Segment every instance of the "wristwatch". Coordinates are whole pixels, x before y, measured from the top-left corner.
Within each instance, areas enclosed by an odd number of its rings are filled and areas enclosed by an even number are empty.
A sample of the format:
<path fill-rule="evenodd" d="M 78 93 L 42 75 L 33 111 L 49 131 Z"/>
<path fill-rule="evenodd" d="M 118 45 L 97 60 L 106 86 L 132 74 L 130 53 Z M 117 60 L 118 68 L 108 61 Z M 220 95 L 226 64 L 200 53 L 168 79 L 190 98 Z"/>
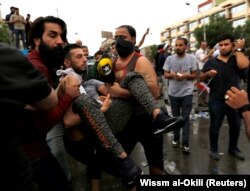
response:
<path fill-rule="evenodd" d="M 248 111 L 250 111 L 250 104 L 245 104 L 247 105 L 244 105 L 238 109 L 238 114 L 239 114 L 241 118 L 243 118 L 242 113 Z"/>
<path fill-rule="evenodd" d="M 234 51 L 237 52 L 241 52 L 244 51 L 240 48 L 238 48 Z"/>

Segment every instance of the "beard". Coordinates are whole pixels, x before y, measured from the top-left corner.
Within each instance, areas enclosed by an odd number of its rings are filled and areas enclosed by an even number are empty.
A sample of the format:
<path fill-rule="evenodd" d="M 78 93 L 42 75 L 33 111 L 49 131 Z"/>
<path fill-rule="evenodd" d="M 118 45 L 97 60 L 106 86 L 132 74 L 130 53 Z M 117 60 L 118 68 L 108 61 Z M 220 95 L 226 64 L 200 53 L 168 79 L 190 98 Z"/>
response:
<path fill-rule="evenodd" d="M 73 67 L 73 69 L 77 74 L 82 75 L 86 73 L 87 72 L 87 68 L 81 69 L 83 70 L 76 68 Z"/>
<path fill-rule="evenodd" d="M 39 53 L 41 57 L 44 62 L 45 65 L 50 69 L 60 69 L 60 68 L 63 64 L 64 58 L 64 54 L 63 47 L 61 46 L 57 46 L 52 48 L 47 45 L 41 40 L 41 42 L 39 46 Z"/>
<path fill-rule="evenodd" d="M 182 51 L 177 49 L 176 52 L 177 55 L 179 56 L 183 56 L 185 53 L 185 51 Z"/>
<path fill-rule="evenodd" d="M 221 55 L 227 57 L 228 56 L 233 52 L 229 51 L 227 52 L 220 52 Z"/>

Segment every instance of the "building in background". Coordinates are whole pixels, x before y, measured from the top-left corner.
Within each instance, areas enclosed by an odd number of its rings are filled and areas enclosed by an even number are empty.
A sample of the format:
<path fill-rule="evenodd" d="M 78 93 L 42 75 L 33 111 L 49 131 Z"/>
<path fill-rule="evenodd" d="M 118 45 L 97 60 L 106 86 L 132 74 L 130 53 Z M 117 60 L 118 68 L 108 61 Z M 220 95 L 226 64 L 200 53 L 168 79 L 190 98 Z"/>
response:
<path fill-rule="evenodd" d="M 198 13 L 181 21 L 172 24 L 166 27 L 161 33 L 161 42 L 170 44 L 173 46 L 175 41 L 177 37 L 183 37 L 187 38 L 190 43 L 191 50 L 194 50 L 197 43 L 193 33 L 196 27 L 203 27 L 203 37 L 206 41 L 206 32 L 205 25 L 209 23 L 209 17 L 213 15 L 217 15 L 224 16 L 227 20 L 232 22 L 234 28 L 235 27 L 245 24 L 246 20 L 250 18 L 250 0 L 208 0 L 198 5 L 197 10 L 198 8 Z M 190 4 L 185 4 L 188 5 Z"/>

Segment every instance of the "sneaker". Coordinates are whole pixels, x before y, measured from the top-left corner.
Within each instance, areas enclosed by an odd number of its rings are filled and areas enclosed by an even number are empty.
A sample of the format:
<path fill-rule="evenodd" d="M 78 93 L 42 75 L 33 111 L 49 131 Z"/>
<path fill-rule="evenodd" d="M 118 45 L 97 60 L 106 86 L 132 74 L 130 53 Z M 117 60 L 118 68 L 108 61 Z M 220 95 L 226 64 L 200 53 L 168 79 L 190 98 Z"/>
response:
<path fill-rule="evenodd" d="M 183 143 L 182 146 L 182 152 L 185 154 L 189 154 L 190 152 L 189 143 Z"/>
<path fill-rule="evenodd" d="M 218 152 L 210 152 L 209 154 L 211 158 L 217 161 L 221 160 L 220 159 L 220 157 L 218 153 Z"/>
<path fill-rule="evenodd" d="M 157 129 L 154 133 L 155 135 L 159 135 L 165 133 L 166 133 L 177 130 L 183 127 L 185 122 L 182 117 L 173 117 L 169 116 L 167 112 L 165 112 L 161 111 L 156 117 L 154 121 L 154 125 Z"/>
<path fill-rule="evenodd" d="M 182 148 L 182 152 L 185 154 L 189 154 L 190 152 L 190 148 L 187 146 L 183 146 Z"/>
<path fill-rule="evenodd" d="M 239 149 L 234 149 L 236 150 L 229 150 L 228 153 L 233 156 L 240 160 L 244 161 L 245 159 L 245 158 L 242 153 Z"/>
<path fill-rule="evenodd" d="M 174 148 L 178 148 L 180 146 L 180 142 L 178 141 L 172 141 L 172 147 Z"/>
<path fill-rule="evenodd" d="M 130 189 L 134 187 L 136 183 L 136 176 L 141 175 L 143 175 L 143 171 L 140 168 L 133 160 L 128 157 L 125 158 L 121 160 L 120 161 L 118 165 L 119 165 L 119 170 L 121 175 L 122 181 L 125 185 L 126 187 Z"/>

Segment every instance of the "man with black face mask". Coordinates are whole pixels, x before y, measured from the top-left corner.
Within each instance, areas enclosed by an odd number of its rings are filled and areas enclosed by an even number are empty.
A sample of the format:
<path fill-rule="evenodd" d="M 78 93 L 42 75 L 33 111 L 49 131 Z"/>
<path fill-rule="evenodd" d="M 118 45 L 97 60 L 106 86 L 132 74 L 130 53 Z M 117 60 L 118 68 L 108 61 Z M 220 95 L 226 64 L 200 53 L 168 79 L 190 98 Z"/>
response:
<path fill-rule="evenodd" d="M 220 53 L 218 56 L 210 59 L 206 62 L 200 74 L 200 80 L 205 81 L 212 80 L 209 84 L 210 89 L 209 100 L 210 122 L 209 136 L 210 140 L 210 157 L 215 160 L 220 160 L 219 150 L 218 143 L 219 135 L 219 131 L 223 122 L 225 116 L 227 116 L 229 127 L 229 140 L 228 153 L 233 156 L 241 160 L 244 160 L 244 157 L 238 147 L 238 140 L 240 135 L 241 121 L 240 117 L 235 109 L 229 107 L 225 102 L 228 98 L 226 94 L 228 90 L 232 87 L 240 88 L 240 81 L 244 76 L 244 70 L 249 67 L 249 61 L 242 51 L 244 47 L 244 41 L 239 39 L 235 45 L 234 38 L 231 34 L 223 34 L 218 37 L 217 41 Z"/>
<path fill-rule="evenodd" d="M 135 51 L 135 46 L 132 42 L 125 40 L 121 37 L 118 37 L 116 40 L 116 46 L 115 44 L 117 52 L 120 57 L 125 58 L 131 54 Z"/>
<path fill-rule="evenodd" d="M 132 75 L 140 75 L 145 82 L 154 98 L 156 103 L 159 96 L 159 90 L 157 84 L 157 77 L 155 72 L 153 66 L 147 58 L 135 51 L 136 33 L 135 29 L 129 25 L 122 25 L 116 29 L 115 36 L 116 43 L 115 47 L 119 56 L 113 66 L 116 78 L 116 81 L 109 88 L 109 92 L 113 98 L 133 99 L 136 105 L 134 113 L 131 120 L 131 124 L 126 131 L 121 133 L 118 137 L 122 145 L 126 145 L 127 151 L 130 154 L 138 140 L 141 144 L 142 142 L 149 165 L 150 174 L 159 175 L 163 173 L 163 138 L 161 134 L 180 128 L 183 126 L 183 120 L 180 118 L 174 118 L 170 117 L 164 108 L 159 107 L 150 113 L 147 113 L 145 108 L 140 107 L 133 97 L 130 91 L 124 84 L 127 76 Z M 140 92 L 140 89 L 136 90 Z"/>
<path fill-rule="evenodd" d="M 46 135 L 51 129 L 56 131 L 51 135 L 50 140 L 57 137 L 62 139 L 58 140 L 57 149 L 62 148 L 63 144 L 62 138 L 63 132 L 61 125 L 60 127 L 54 126 L 61 121 L 67 109 L 68 109 L 75 98 L 80 95 L 79 87 L 80 83 L 78 79 L 70 76 L 63 81 L 57 86 L 58 83 L 55 79 L 55 70 L 60 68 L 63 63 L 64 54 L 63 53 L 63 46 L 66 42 L 66 25 L 64 21 L 58 18 L 51 16 L 46 17 L 41 17 L 36 19 L 31 26 L 30 37 L 30 42 L 29 43 L 32 49 L 28 56 L 29 61 L 44 75 L 45 75 L 51 86 L 57 88 L 58 104 L 47 112 L 40 112 L 36 111 L 31 108 L 27 108 L 23 117 L 22 133 L 21 145 L 24 152 L 33 167 L 35 179 L 40 191 L 51 190 L 64 191 L 69 190 L 69 186 L 70 184 L 64 172 L 61 166 L 56 159 L 51 153 L 51 149 L 46 145 Z M 62 137 L 54 135 L 60 133 Z"/>

